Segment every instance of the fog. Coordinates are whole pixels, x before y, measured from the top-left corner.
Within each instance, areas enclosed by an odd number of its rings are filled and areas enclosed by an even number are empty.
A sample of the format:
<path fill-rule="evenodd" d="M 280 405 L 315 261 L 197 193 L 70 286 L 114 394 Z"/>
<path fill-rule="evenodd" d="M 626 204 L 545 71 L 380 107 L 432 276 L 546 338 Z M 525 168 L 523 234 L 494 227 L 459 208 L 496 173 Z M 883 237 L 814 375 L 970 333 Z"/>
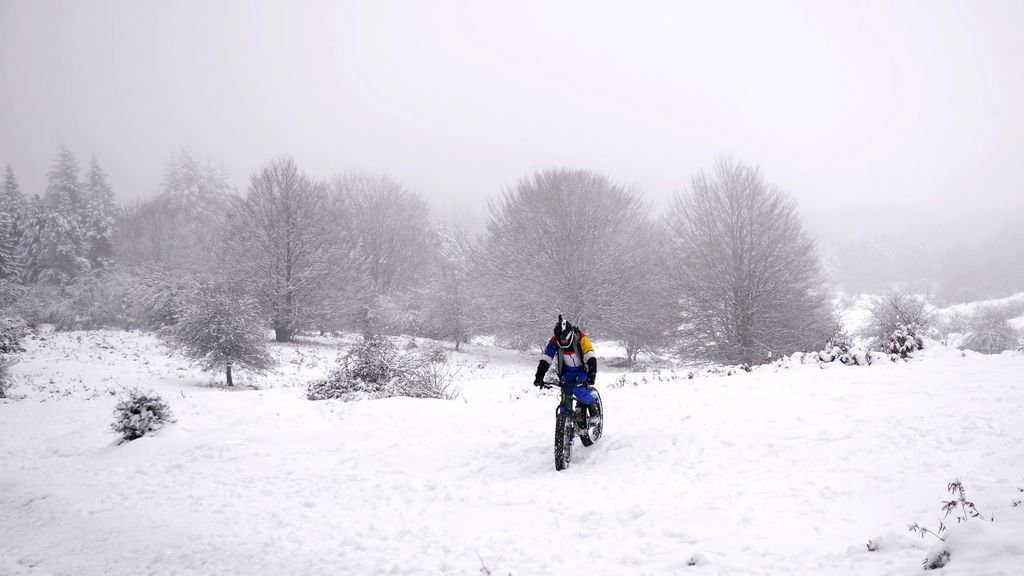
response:
<path fill-rule="evenodd" d="M 27 195 L 43 191 L 48 167 L 62 144 L 85 160 L 93 153 L 102 163 L 121 202 L 156 194 L 167 160 L 183 146 L 223 167 L 234 185 L 244 190 L 250 173 L 270 159 L 287 153 L 314 176 L 326 178 L 347 169 L 386 173 L 429 200 L 437 216 L 478 232 L 487 220 L 487 199 L 534 170 L 555 166 L 591 169 L 642 189 L 658 211 L 702 169 L 724 155 L 759 165 L 767 179 L 798 198 L 805 225 L 818 237 L 834 280 L 852 291 L 902 283 L 926 287 L 945 282 L 947 297 L 993 295 L 1024 288 L 1022 185 L 1024 178 L 1024 2 L 693 3 L 416 3 L 82 2 L 5 2 L 0 2 L 0 160 L 14 167 Z"/>

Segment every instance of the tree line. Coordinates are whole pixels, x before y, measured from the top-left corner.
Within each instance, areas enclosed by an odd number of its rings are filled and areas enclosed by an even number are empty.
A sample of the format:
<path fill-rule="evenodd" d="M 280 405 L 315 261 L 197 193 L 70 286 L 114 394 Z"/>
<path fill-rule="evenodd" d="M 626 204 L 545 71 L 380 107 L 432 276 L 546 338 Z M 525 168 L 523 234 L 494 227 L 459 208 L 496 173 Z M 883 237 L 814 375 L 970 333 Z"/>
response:
<path fill-rule="evenodd" d="M 597 338 L 622 341 L 631 363 L 644 351 L 671 350 L 699 360 L 753 364 L 796 351 L 821 347 L 836 327 L 814 242 L 803 229 L 793 199 L 766 182 L 758 169 L 727 159 L 696 175 L 663 216 L 655 216 L 640 191 L 588 170 L 548 169 L 526 176 L 493 198 L 485 231 L 476 237 L 432 220 L 426 200 L 389 177 L 348 171 L 326 181 L 309 176 L 289 157 L 275 158 L 253 172 L 244 191 L 232 188 L 222 170 L 181 150 L 167 165 L 158 195 L 119 207 L 99 161 L 92 159 L 83 179 L 73 152 L 62 148 L 51 168 L 46 189 L 27 201 L 9 165 L 0 190 L 0 283 L 11 296 L 3 313 L 69 330 L 110 326 L 164 330 L 215 301 L 273 331 L 276 341 L 289 341 L 305 333 L 353 331 L 369 336 L 403 333 L 449 340 L 458 347 L 473 335 L 493 335 L 499 345 L 532 349 L 546 338 L 553 320 L 560 312 Z"/>

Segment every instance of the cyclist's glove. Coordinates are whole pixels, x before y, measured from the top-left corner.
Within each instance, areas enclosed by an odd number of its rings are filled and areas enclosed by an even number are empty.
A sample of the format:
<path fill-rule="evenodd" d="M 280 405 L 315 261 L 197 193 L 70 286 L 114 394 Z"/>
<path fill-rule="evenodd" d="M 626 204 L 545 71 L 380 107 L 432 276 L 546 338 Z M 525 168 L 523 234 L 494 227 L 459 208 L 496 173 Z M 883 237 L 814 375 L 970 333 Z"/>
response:
<path fill-rule="evenodd" d="M 534 385 L 539 387 L 543 385 L 544 377 L 550 366 L 549 362 L 543 359 L 539 363 L 535 377 Z"/>

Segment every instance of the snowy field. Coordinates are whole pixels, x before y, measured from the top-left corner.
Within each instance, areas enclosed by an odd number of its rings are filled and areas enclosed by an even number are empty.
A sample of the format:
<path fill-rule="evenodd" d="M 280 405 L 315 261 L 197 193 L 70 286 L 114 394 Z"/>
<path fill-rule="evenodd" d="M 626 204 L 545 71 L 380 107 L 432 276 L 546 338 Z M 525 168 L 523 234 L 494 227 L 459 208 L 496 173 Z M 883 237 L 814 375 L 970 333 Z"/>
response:
<path fill-rule="evenodd" d="M 686 370 L 626 374 L 605 368 L 598 377 L 607 410 L 605 437 L 592 449 L 576 445 L 571 469 L 555 473 L 552 454 L 554 394 L 531 389 L 536 355 L 476 346 L 452 355 L 463 394 L 457 401 L 390 399 L 349 403 L 306 401 L 304 384 L 328 371 L 347 339 L 274 346 L 281 367 L 263 378 L 238 377 L 253 389 L 225 390 L 210 385 L 214 379 L 171 357 L 152 336 L 127 332 L 53 333 L 29 341 L 15 372 L 14 399 L 0 400 L 0 575 L 76 575 L 563 574 L 673 574 L 854 575 L 917 574 L 935 540 L 907 533 L 913 521 L 937 530 L 947 483 L 959 477 L 979 510 L 995 522 L 946 520 L 951 561 L 940 575 L 1024 574 L 1024 505 L 1014 506 L 1024 487 L 1024 353 L 983 356 L 933 345 L 909 363 L 880 361 L 869 367 L 787 364 L 724 376 L 702 374 L 689 380 Z M 118 392 L 135 384 L 162 393 L 178 419 L 155 436 L 118 446 L 109 427 Z"/>

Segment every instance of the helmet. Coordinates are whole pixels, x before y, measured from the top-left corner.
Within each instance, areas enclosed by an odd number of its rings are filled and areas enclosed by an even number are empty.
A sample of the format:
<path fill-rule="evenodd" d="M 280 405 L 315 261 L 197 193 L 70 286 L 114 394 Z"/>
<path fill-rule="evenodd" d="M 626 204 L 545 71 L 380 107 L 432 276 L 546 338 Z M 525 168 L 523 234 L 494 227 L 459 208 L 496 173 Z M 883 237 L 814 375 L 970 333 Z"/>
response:
<path fill-rule="evenodd" d="M 575 331 L 574 327 L 567 321 L 563 319 L 560 314 L 554 329 L 554 335 L 557 343 L 560 348 L 565 349 L 570 347 L 574 344 Z"/>

